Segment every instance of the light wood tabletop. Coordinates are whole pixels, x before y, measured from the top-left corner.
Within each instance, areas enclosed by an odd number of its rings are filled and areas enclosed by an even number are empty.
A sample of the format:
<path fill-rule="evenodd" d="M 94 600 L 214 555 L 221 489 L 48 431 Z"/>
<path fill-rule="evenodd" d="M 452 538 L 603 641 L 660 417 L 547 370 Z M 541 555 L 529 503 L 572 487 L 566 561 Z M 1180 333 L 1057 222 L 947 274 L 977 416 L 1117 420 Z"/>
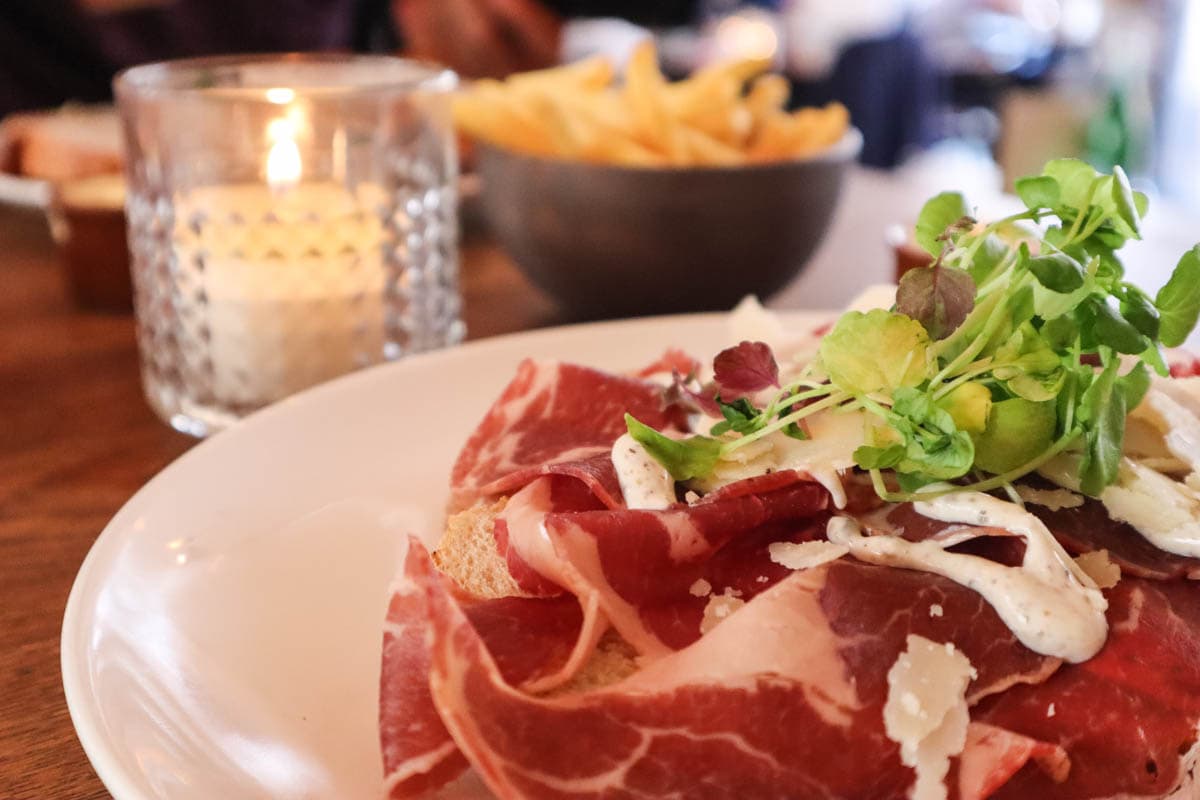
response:
<path fill-rule="evenodd" d="M 63 694 L 59 661 L 59 638 L 65 604 L 74 577 L 93 541 L 121 505 L 148 479 L 197 442 L 162 423 L 143 401 L 132 316 L 80 312 L 71 305 L 55 250 L 40 213 L 0 208 L 0 798 L 7 800 L 69 800 L 109 796 L 87 760 L 73 730 Z M 487 240 L 468 238 L 463 244 L 462 277 L 468 335 L 475 338 L 567 322 L 549 299 L 529 285 L 504 255 Z"/>

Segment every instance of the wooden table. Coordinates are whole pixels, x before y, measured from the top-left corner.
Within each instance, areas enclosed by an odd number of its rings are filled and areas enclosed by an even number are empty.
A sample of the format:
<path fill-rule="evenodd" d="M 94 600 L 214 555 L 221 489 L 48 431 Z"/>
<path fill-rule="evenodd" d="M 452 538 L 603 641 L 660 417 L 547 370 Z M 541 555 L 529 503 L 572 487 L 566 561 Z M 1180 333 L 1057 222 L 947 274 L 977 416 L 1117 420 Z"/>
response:
<path fill-rule="evenodd" d="M 61 684 L 58 648 L 61 622 L 71 582 L 91 544 L 114 513 L 148 479 L 196 442 L 172 430 L 155 417 L 142 398 L 132 317 L 78 312 L 71 307 L 44 221 L 39 214 L 0 208 L 0 798 L 7 800 L 69 800 L 109 796 L 86 759 L 70 722 Z M 463 281 L 468 331 L 475 338 L 564 322 L 552 302 L 532 287 L 490 242 L 468 238 L 464 243 Z"/>

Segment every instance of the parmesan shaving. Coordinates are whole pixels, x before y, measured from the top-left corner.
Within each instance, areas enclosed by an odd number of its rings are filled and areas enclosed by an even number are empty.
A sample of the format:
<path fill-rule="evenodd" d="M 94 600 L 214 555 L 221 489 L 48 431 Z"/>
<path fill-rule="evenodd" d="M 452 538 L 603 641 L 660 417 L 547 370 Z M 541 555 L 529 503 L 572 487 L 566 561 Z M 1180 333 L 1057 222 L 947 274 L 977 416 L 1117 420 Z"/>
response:
<path fill-rule="evenodd" d="M 812 541 L 803 543 L 775 542 L 769 545 L 768 551 L 771 561 L 792 570 L 809 569 L 840 558 L 849 552 L 847 547 L 826 541 Z"/>
<path fill-rule="evenodd" d="M 835 507 L 844 508 L 848 500 L 839 473 L 855 466 L 853 452 L 864 443 L 865 411 L 841 412 L 818 412 L 804 421 L 810 438 L 798 440 L 778 431 L 723 456 L 714 466 L 711 474 L 688 482 L 689 488 L 707 493 L 734 482 L 776 471 L 793 470 L 807 473 L 829 491 Z"/>
<path fill-rule="evenodd" d="M 1056 489 L 1042 489 L 1018 484 L 1015 489 L 1022 501 L 1044 507 L 1051 511 L 1056 511 L 1081 507 L 1084 503 L 1084 497 L 1069 490 L 1060 488 Z"/>
<path fill-rule="evenodd" d="M 1121 460 L 1116 482 L 1101 493 L 1100 499 L 1112 519 L 1129 524 L 1158 549 L 1180 555 L 1194 557 L 1200 556 L 1200 481 L 1189 478 L 1182 482 L 1176 481 L 1139 461 L 1126 457 Z M 1052 460 L 1039 469 L 1040 474 L 1061 486 L 1074 490 L 1079 490 L 1079 455 L 1065 454 Z"/>
<path fill-rule="evenodd" d="M 698 597 L 703 597 L 712 593 L 712 585 L 707 580 L 700 578 L 693 583 L 689 589 L 689 594 Z"/>
<path fill-rule="evenodd" d="M 1116 483 L 1104 490 L 1100 498 L 1113 519 L 1128 523 L 1159 549 L 1183 556 L 1200 557 L 1200 497 L 1185 483 L 1180 483 L 1133 460 L 1122 459 Z"/>
<path fill-rule="evenodd" d="M 900 655 L 887 674 L 888 693 L 883 712 L 886 736 L 900 746 L 901 762 L 915 770 L 916 779 L 909 792 L 910 800 L 945 800 L 948 795 L 945 779 L 949 771 L 951 758 L 961 753 L 966 743 L 969 720 L 966 691 L 976 672 L 969 660 L 950 643 L 940 644 L 911 633 L 906 640 L 906 650 Z"/>
<path fill-rule="evenodd" d="M 700 631 L 702 635 L 707 633 L 718 625 L 739 609 L 745 605 L 745 601 L 736 596 L 728 589 L 721 595 L 711 595 L 710 599 L 704 610 L 703 617 L 700 624 Z"/>
<path fill-rule="evenodd" d="M 1083 554 L 1075 558 L 1075 562 L 1095 583 L 1099 589 L 1107 589 L 1116 586 L 1121 576 L 1120 568 L 1110 560 L 1107 550 L 1104 549 Z"/>

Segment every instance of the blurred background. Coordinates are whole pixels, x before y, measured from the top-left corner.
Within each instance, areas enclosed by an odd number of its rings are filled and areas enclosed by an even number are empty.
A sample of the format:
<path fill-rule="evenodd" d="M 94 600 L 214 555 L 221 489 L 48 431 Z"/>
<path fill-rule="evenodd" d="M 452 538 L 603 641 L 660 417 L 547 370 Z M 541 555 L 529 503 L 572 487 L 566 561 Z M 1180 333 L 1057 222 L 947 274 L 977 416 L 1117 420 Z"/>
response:
<path fill-rule="evenodd" d="M 934 158 L 964 174 L 1010 187 L 1013 177 L 1035 170 L 1050 156 L 1078 155 L 1102 170 L 1121 162 L 1141 186 L 1185 208 L 1200 208 L 1200 20 L 1200 3 L 1183 0 L 757 0 L 658 0 L 181 0 L 6 0 L 0 12 L 0 115 L 63 104 L 106 101 L 115 71 L 139 62 L 212 53 L 296 50 L 398 51 L 446 63 L 467 77 L 498 76 L 600 52 L 620 60 L 644 36 L 656 37 L 667 72 L 681 76 L 710 62 L 741 56 L 769 56 L 792 83 L 792 105 L 841 101 L 865 136 L 862 163 L 889 169 Z"/>

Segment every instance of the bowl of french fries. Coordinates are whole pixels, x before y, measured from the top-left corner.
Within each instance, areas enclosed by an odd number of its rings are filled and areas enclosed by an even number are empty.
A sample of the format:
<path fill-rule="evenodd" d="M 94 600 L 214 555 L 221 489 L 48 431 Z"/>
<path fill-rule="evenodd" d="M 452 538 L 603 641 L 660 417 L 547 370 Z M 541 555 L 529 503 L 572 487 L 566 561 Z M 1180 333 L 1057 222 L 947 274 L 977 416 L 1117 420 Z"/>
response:
<path fill-rule="evenodd" d="M 760 61 L 734 61 L 702 69 L 685 80 L 670 82 L 660 73 L 652 44 L 637 49 L 620 77 L 610 62 L 599 58 L 495 81 L 478 81 L 454 99 L 455 122 L 471 141 L 482 184 L 480 201 L 487 224 L 524 273 L 577 316 L 602 317 L 728 308 L 747 293 L 769 296 L 794 278 L 823 237 L 838 199 L 845 169 L 858 155 L 862 141 L 841 105 L 786 111 L 789 84 Z"/>

